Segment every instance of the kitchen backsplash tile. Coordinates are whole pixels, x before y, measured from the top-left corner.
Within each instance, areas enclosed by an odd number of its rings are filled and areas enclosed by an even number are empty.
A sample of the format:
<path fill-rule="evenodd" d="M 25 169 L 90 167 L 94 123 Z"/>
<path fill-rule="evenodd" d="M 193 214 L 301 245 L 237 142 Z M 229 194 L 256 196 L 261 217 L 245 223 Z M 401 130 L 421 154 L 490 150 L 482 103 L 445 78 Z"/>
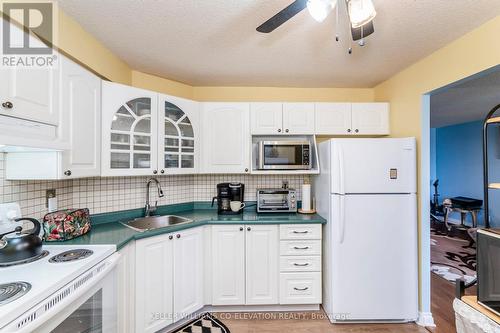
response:
<path fill-rule="evenodd" d="M 0 152 L 0 203 L 13 202 L 19 202 L 23 216 L 42 218 L 47 212 L 45 200 L 45 190 L 50 189 L 55 189 L 58 200 L 58 209 L 71 208 L 89 208 L 92 214 L 144 207 L 145 201 L 147 176 L 135 177 L 86 178 L 82 179 L 54 181 L 9 181 L 5 179 L 4 160 L 4 154 Z M 301 197 L 300 186 L 308 176 L 296 175 L 224 175 L 173 175 L 156 177 L 161 183 L 164 193 L 164 198 L 157 198 L 155 187 L 151 188 L 151 201 L 158 200 L 158 205 L 171 204 L 194 201 L 210 201 L 216 194 L 216 184 L 223 182 L 241 182 L 245 184 L 245 200 L 252 201 L 256 200 L 256 188 L 281 187 L 283 180 L 289 181 L 289 187 L 297 189 L 299 201 Z"/>

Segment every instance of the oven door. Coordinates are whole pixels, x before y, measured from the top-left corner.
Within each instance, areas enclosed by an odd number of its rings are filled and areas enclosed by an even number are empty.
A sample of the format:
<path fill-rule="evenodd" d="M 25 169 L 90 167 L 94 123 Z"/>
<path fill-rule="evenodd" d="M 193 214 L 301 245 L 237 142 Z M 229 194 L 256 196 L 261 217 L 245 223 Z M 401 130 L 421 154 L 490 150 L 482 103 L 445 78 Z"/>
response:
<path fill-rule="evenodd" d="M 16 332 L 49 332 L 60 333 L 65 332 L 78 333 L 117 332 L 117 317 L 116 264 L 121 254 L 115 253 L 103 262 L 97 265 L 90 271 L 83 274 L 72 282 L 70 286 L 59 291 L 36 307 L 36 319 Z"/>
<path fill-rule="evenodd" d="M 307 142 L 279 141 L 263 141 L 259 143 L 259 169 L 283 170 L 292 169 L 310 169 L 311 167 L 309 161 L 310 144 Z M 307 153 L 307 157 L 303 155 Z"/>

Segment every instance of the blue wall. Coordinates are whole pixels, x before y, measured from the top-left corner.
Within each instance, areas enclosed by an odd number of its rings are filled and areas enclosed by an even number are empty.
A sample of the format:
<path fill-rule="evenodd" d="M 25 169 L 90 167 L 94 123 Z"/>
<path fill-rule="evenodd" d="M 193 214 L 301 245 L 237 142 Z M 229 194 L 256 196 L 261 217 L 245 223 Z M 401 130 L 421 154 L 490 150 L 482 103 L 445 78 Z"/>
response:
<path fill-rule="evenodd" d="M 457 196 L 465 196 L 474 198 L 483 199 L 482 142 L 482 121 L 476 121 L 461 124 L 443 127 L 435 129 L 435 133 L 431 133 L 431 179 L 431 183 L 437 178 L 439 183 L 440 202 L 445 198 Z M 500 182 L 500 132 L 498 128 L 491 127 L 489 131 L 489 154 L 490 182 Z M 500 190 L 490 190 L 490 222 L 492 226 L 500 227 Z M 453 213 L 452 218 L 459 219 L 459 213 Z M 479 224 L 483 225 L 483 217 L 480 213 Z M 435 157 L 433 157 L 433 147 L 435 147 Z M 433 189 L 431 185 L 431 194 Z"/>

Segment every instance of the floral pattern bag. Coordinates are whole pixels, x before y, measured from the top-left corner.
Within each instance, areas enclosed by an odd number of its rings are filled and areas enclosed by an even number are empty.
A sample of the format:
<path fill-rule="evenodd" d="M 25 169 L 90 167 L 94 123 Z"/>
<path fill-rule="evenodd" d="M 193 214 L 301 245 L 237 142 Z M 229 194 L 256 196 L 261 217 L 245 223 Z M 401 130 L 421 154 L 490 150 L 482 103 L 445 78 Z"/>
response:
<path fill-rule="evenodd" d="M 63 241 L 72 239 L 80 236 L 90 231 L 91 225 L 89 214 L 89 209 L 85 208 L 84 209 L 70 210 L 62 210 L 46 214 L 43 219 L 44 239 L 46 241 Z"/>

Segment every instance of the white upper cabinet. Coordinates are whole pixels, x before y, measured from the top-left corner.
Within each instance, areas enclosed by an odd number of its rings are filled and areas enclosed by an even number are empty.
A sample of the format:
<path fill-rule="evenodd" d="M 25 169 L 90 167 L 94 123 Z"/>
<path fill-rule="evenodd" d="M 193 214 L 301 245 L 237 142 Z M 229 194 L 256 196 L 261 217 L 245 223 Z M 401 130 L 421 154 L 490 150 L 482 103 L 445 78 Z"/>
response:
<path fill-rule="evenodd" d="M 354 134 L 367 135 L 383 135 L 390 134 L 389 121 L 389 103 L 352 103 L 352 127 Z"/>
<path fill-rule="evenodd" d="M 283 103 L 283 128 L 284 134 L 315 134 L 315 103 Z"/>
<path fill-rule="evenodd" d="M 70 60 L 61 56 L 60 65 L 61 82 L 60 89 L 61 93 L 60 106 L 60 124 L 58 131 L 58 140 L 60 144 L 68 148 L 63 150 L 41 151 L 32 151 L 8 152 L 6 159 L 6 178 L 13 180 L 52 180 L 100 176 L 101 165 L 101 79 Z"/>
<path fill-rule="evenodd" d="M 200 151 L 199 140 L 199 103 L 190 100 L 164 95 L 159 95 L 159 113 L 158 144 L 160 151 L 158 163 L 158 168 L 161 174 L 193 173 L 197 171 L 199 160 L 198 156 Z"/>
<path fill-rule="evenodd" d="M 286 135 L 297 134 L 314 134 L 315 130 L 314 126 L 315 112 L 315 107 L 314 103 L 278 103 L 270 102 L 268 103 L 251 103 L 251 134 L 256 135 L 278 135 L 282 134 Z"/>
<path fill-rule="evenodd" d="M 150 91 L 108 82 L 102 82 L 102 176 L 138 175 L 149 175 L 158 173 L 157 159 L 158 155 L 158 108 L 158 94 Z"/>
<path fill-rule="evenodd" d="M 283 107 L 282 103 L 275 103 L 272 102 L 268 103 L 250 103 L 251 125 L 251 134 L 260 135 L 279 134 L 283 134 Z"/>
<path fill-rule="evenodd" d="M 43 68 L 39 68 L 19 66 L 11 68 L 4 68 L 0 69 L 0 114 L 47 124 L 59 125 L 59 73 L 58 66 Z M 10 32 L 14 40 L 12 43 L 17 43 L 17 38 L 21 43 L 24 33 L 17 25 L 10 24 Z M 33 36 L 29 34 L 30 45 L 39 45 L 41 42 Z M 1 19 L 0 23 L 5 23 Z"/>
<path fill-rule="evenodd" d="M 347 135 L 351 133 L 351 103 L 316 103 L 316 115 L 315 122 L 316 134 L 321 135 Z"/>
<path fill-rule="evenodd" d="M 315 126 L 317 135 L 386 135 L 390 134 L 389 121 L 389 103 L 316 103 L 316 115 Z"/>
<path fill-rule="evenodd" d="M 62 97 L 61 101 L 61 111 L 63 140 L 68 140 L 70 144 L 71 149 L 67 150 L 62 153 L 62 173 L 61 178 L 74 178 L 99 176 L 101 167 L 101 79 L 96 76 L 67 58 L 63 57 L 61 61 L 61 69 L 62 73 L 61 88 Z"/>
<path fill-rule="evenodd" d="M 203 165 L 202 172 L 209 173 L 245 173 L 249 172 L 250 166 L 250 150 L 251 140 L 249 131 L 250 127 L 249 107 L 248 103 L 209 103 L 203 103 L 202 110 L 202 122 L 203 126 L 202 135 Z"/>

